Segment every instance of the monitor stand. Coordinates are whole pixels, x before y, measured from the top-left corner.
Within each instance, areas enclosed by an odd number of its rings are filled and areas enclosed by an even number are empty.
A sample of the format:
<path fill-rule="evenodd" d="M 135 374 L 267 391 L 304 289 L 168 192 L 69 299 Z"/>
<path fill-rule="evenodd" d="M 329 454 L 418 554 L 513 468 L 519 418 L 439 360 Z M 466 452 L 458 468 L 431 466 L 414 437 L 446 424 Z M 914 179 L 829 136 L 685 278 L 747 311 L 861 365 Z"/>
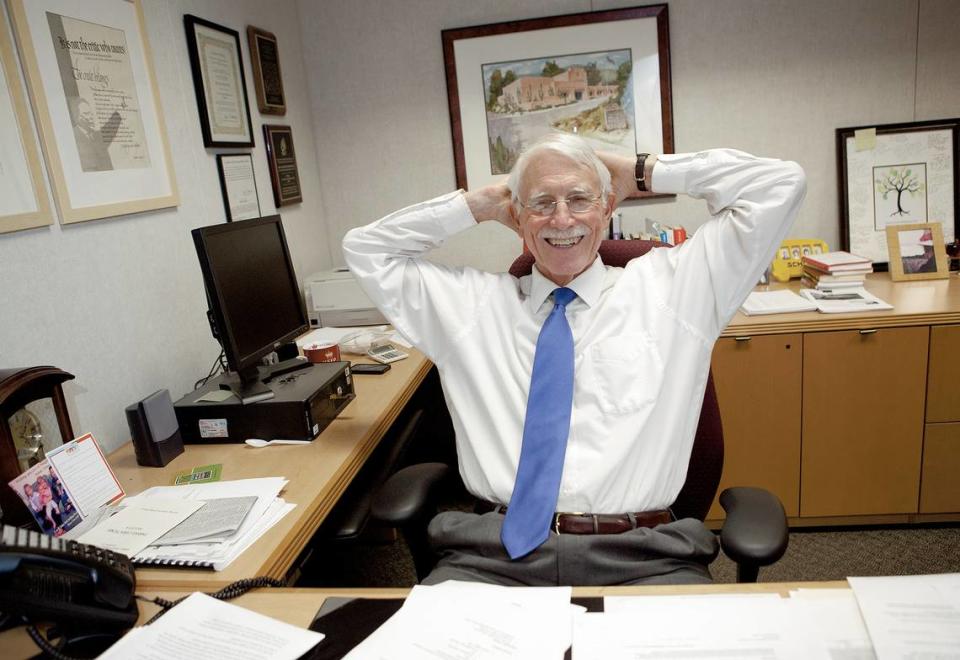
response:
<path fill-rule="evenodd" d="M 266 385 L 258 367 L 255 365 L 247 369 L 230 373 L 219 386 L 221 390 L 228 390 L 234 393 L 244 406 L 273 398 L 275 395 L 272 389 Z"/>

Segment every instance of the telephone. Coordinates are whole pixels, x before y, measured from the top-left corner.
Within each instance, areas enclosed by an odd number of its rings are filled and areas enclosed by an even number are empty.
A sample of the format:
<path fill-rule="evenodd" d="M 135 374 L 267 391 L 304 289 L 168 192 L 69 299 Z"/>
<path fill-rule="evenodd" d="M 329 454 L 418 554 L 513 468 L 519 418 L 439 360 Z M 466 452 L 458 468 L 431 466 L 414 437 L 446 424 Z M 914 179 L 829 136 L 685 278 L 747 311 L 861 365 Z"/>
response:
<path fill-rule="evenodd" d="M 803 276 L 802 256 L 825 253 L 829 250 L 826 242 L 818 239 L 787 239 L 782 242 L 771 265 L 771 274 L 774 279 L 781 282 L 786 282 L 793 278 L 798 278 Z"/>
<path fill-rule="evenodd" d="M 134 570 L 130 559 L 124 555 L 71 540 L 65 540 L 14 526 L 2 525 L 0 529 L 0 612 L 6 615 L 18 615 L 30 623 L 51 622 L 78 633 L 87 633 L 99 631 L 120 632 L 132 627 L 138 619 L 138 609 L 133 593 L 135 586 Z"/>

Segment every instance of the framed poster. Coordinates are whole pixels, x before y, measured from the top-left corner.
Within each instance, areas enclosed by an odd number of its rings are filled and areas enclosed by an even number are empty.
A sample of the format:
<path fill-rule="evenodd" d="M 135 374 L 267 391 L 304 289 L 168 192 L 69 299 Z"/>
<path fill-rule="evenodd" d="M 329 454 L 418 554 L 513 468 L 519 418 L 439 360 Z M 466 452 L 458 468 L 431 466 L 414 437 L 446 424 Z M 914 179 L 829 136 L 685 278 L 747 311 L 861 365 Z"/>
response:
<path fill-rule="evenodd" d="M 252 26 L 247 26 L 247 32 L 255 86 L 259 111 L 264 114 L 285 115 L 286 109 L 279 58 L 279 51 L 276 37 L 271 33 Z"/>
<path fill-rule="evenodd" d="M 52 221 L 45 185 L 16 61 L 4 12 L 0 7 L 0 233 L 8 232 L 49 225 Z"/>
<path fill-rule="evenodd" d="M 217 164 L 227 221 L 239 220 L 262 217 L 256 185 L 252 157 L 249 153 L 236 155 L 217 155 Z"/>
<path fill-rule="evenodd" d="M 593 148 L 633 155 L 639 152 L 674 153 L 667 6 L 662 4 L 444 30 L 442 36 L 457 185 L 470 190 L 494 182 L 510 171 L 520 152 L 545 134 L 557 130 L 580 134 Z M 635 192 L 634 198 L 657 196 L 650 192 Z"/>
<path fill-rule="evenodd" d="M 276 207 L 303 201 L 291 128 L 287 126 L 275 125 L 264 125 L 263 128 L 274 199 Z"/>
<path fill-rule="evenodd" d="M 80 4 L 72 0 L 10 0 L 10 6 L 43 147 L 62 222 L 70 223 L 176 206 L 178 195 L 140 0 L 89 0 Z"/>
<path fill-rule="evenodd" d="M 888 243 L 887 226 L 924 223 L 941 223 L 943 239 L 949 243 L 958 237 L 957 208 L 959 202 L 957 153 L 960 148 L 960 118 L 917 122 L 844 128 L 836 130 L 838 162 L 841 249 L 873 259 L 875 271 L 887 271 Z"/>
<path fill-rule="evenodd" d="M 185 14 L 184 22 L 194 85 L 204 143 L 204 147 L 253 147 L 254 143 L 248 103 L 239 34 L 234 30 L 191 15 Z"/>
<path fill-rule="evenodd" d="M 889 248 L 889 265 L 890 273 L 892 281 L 913 280 L 942 279 L 950 277 L 949 261 L 945 248 L 942 229 L 940 223 L 919 223 L 913 224 L 888 225 L 885 231 Z"/>

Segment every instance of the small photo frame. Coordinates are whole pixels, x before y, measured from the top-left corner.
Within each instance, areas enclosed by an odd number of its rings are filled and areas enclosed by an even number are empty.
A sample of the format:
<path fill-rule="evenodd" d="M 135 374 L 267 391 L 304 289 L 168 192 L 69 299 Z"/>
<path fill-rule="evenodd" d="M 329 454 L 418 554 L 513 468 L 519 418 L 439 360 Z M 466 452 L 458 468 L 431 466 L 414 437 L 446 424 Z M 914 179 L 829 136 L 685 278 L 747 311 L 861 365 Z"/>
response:
<path fill-rule="evenodd" d="M 217 163 L 227 222 L 261 217 L 261 212 L 255 178 L 252 157 L 249 153 L 235 155 L 217 155 Z"/>
<path fill-rule="evenodd" d="M 942 227 L 940 223 L 917 223 L 913 224 L 889 225 L 885 229 L 889 255 L 889 268 L 892 281 L 914 280 L 943 279 L 949 277 L 949 262 L 945 249 Z"/>
<path fill-rule="evenodd" d="M 253 26 L 247 26 L 247 32 L 255 87 L 260 113 L 283 116 L 286 111 L 285 97 L 281 73 L 277 40 L 274 34 Z"/>
<path fill-rule="evenodd" d="M 244 74 L 239 32 L 192 15 L 185 14 L 184 23 L 196 97 L 205 147 L 253 147 L 254 143 Z"/>
<path fill-rule="evenodd" d="M 274 199 L 276 207 L 294 203 L 302 202 L 302 192 L 299 177 L 291 127 L 282 125 L 264 125 L 263 128 Z"/>

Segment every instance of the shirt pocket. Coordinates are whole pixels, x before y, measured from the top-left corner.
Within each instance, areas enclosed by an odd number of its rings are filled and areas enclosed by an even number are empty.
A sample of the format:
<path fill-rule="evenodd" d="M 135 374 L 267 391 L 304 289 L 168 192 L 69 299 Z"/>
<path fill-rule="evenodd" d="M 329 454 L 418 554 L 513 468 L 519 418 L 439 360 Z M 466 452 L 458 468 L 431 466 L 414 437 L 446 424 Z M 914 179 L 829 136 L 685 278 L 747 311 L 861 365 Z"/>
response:
<path fill-rule="evenodd" d="M 595 391 L 597 404 L 603 412 L 610 414 L 630 414 L 651 409 L 658 397 L 664 380 L 664 365 L 656 346 L 646 333 L 635 332 L 596 341 L 585 350 L 584 363 L 587 378 L 585 383 Z"/>

